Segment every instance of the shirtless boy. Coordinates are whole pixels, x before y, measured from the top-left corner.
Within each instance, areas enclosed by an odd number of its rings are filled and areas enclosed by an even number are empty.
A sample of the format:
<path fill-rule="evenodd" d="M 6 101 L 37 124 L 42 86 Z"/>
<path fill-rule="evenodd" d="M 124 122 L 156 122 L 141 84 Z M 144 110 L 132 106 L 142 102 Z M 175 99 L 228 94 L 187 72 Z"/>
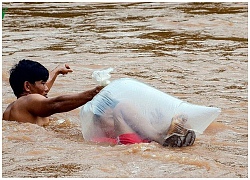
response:
<path fill-rule="evenodd" d="M 38 62 L 33 61 L 24 59 L 18 62 L 10 71 L 10 76 L 9 81 L 17 100 L 11 103 L 6 109 L 3 114 L 3 119 L 13 121 L 34 123 L 40 125 L 45 125 L 49 123 L 49 116 L 53 114 L 58 113 L 70 111 L 85 104 L 87 102 L 91 100 L 103 87 L 99 86 L 93 89 L 78 93 L 48 98 L 47 95 L 51 88 L 56 78 L 60 74 L 66 74 L 72 71 L 66 63 L 63 67 L 58 67 L 49 73 L 47 69 L 42 65 Z"/>

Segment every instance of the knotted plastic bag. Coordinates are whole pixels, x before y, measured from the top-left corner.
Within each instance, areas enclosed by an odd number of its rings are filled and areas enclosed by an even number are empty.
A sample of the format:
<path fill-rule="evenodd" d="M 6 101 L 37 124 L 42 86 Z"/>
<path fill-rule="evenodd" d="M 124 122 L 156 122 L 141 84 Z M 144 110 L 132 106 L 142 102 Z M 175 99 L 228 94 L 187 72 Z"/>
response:
<path fill-rule="evenodd" d="M 101 86 L 105 86 L 109 84 L 110 82 L 110 80 L 109 80 L 111 77 L 110 72 L 114 71 L 113 70 L 113 68 L 107 68 L 109 69 L 102 70 L 98 70 L 93 72 L 92 74 L 92 78 L 97 84 Z"/>
<path fill-rule="evenodd" d="M 140 113 L 140 117 L 139 119 L 135 116 L 135 120 L 142 124 L 146 121 L 150 122 L 153 128 L 157 130 L 160 133 L 167 134 L 173 119 L 177 117 L 182 117 L 183 122 L 183 127 L 187 129 L 191 129 L 200 134 L 214 121 L 221 112 L 220 108 L 197 105 L 183 101 L 137 80 L 128 78 L 121 78 L 113 81 L 109 84 L 98 94 L 81 108 L 80 115 L 83 137 L 87 140 L 91 141 L 97 138 L 109 138 L 115 136 L 113 132 L 115 131 L 114 120 L 112 117 L 112 110 L 120 103 L 126 102 L 132 104 L 134 112 Z M 130 127 L 133 129 L 137 129 L 137 127 Z M 125 113 L 130 113 L 124 109 Z M 141 135 L 145 137 L 145 134 Z"/>

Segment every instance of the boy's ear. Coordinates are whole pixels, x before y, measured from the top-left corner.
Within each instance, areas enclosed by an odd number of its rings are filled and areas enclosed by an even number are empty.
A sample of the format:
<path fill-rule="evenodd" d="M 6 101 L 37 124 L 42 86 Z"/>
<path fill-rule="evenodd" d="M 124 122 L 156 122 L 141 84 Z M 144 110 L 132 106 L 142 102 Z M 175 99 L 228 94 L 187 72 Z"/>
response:
<path fill-rule="evenodd" d="M 26 92 L 30 92 L 30 83 L 27 81 L 25 81 L 24 84 L 24 89 Z"/>

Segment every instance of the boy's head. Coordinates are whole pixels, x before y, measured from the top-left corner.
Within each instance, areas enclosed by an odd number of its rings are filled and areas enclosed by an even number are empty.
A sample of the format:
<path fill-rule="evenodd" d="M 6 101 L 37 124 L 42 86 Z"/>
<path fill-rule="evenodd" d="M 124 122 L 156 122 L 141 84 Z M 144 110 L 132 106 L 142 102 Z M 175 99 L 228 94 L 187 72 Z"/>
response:
<path fill-rule="evenodd" d="M 49 77 L 49 73 L 47 69 L 44 66 L 37 62 L 30 60 L 26 60 L 24 59 L 20 61 L 15 65 L 14 65 L 10 71 L 10 76 L 9 81 L 12 89 L 13 89 L 15 96 L 20 97 L 20 96 L 24 91 L 24 82 L 27 81 L 32 84 L 33 84 L 37 81 L 41 81 L 41 80 L 46 82 L 47 81 Z"/>

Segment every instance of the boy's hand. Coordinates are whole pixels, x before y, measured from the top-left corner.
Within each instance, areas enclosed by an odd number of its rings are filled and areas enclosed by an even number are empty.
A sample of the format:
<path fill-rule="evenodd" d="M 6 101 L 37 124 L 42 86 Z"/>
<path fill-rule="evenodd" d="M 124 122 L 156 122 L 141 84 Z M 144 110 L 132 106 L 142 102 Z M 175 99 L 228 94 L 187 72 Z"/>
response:
<path fill-rule="evenodd" d="M 73 70 L 69 68 L 71 67 L 67 64 L 66 64 L 62 67 L 57 66 L 59 67 L 57 67 L 59 74 L 63 74 L 61 75 L 68 74 L 69 72 L 73 72 Z"/>
<path fill-rule="evenodd" d="M 103 86 L 97 86 L 95 89 L 96 93 L 98 93 L 105 87 Z"/>

